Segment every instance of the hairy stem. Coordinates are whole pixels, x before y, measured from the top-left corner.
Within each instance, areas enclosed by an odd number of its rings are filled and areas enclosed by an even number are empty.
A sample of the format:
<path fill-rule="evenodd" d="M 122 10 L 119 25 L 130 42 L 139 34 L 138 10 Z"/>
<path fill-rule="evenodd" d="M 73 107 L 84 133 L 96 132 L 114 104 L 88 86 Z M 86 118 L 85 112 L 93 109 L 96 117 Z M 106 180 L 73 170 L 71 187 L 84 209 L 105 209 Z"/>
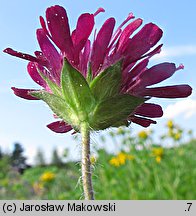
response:
<path fill-rule="evenodd" d="M 87 123 L 83 123 L 81 126 L 82 144 L 82 178 L 83 186 L 84 196 L 86 200 L 94 200 L 94 194 L 92 182 L 91 166 L 90 155 L 90 132 L 89 127 Z"/>

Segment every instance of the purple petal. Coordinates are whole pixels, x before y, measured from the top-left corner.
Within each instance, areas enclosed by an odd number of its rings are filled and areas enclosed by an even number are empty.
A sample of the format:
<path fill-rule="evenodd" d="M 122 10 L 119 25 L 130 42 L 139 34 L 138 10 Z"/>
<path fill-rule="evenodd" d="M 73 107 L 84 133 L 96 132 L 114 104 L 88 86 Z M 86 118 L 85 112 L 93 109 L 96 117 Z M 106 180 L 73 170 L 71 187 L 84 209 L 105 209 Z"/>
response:
<path fill-rule="evenodd" d="M 118 42 L 118 50 L 122 51 L 123 53 L 124 47 L 125 49 L 129 38 L 134 31 L 141 26 L 142 22 L 142 19 L 137 19 L 135 20 L 128 25 L 127 25 L 125 29 L 123 30 Z"/>
<path fill-rule="evenodd" d="M 117 30 L 122 28 L 126 23 L 130 21 L 130 20 L 135 18 L 134 14 L 131 12 L 130 12 L 127 17 L 120 25 Z"/>
<path fill-rule="evenodd" d="M 139 76 L 134 87 L 134 89 L 139 89 L 143 88 L 147 86 L 153 85 L 163 81 L 164 80 L 172 76 L 176 70 L 177 69 L 174 63 L 162 63 L 157 65 L 156 65 L 147 70 L 144 70 Z"/>
<path fill-rule="evenodd" d="M 38 29 L 37 32 L 37 38 L 41 49 L 43 54 L 46 58 L 48 61 L 49 65 L 48 67 L 50 71 L 52 77 L 56 80 L 59 85 L 60 81 L 60 75 L 62 67 L 62 60 L 60 55 L 54 46 L 50 41 L 46 35 L 43 29 Z"/>
<path fill-rule="evenodd" d="M 161 106 L 156 104 L 149 103 L 145 103 L 143 104 L 137 108 L 135 112 L 133 112 L 137 115 L 139 115 L 147 117 L 154 118 L 160 117 L 164 114 L 163 113 Z"/>
<path fill-rule="evenodd" d="M 139 93 L 139 95 L 144 96 L 149 96 L 163 98 L 181 98 L 188 97 L 192 92 L 192 88 L 188 85 L 175 85 L 173 86 L 158 87 L 152 88 L 146 88 L 143 92 Z"/>
<path fill-rule="evenodd" d="M 133 68 L 136 63 L 137 62 L 133 62 L 129 64 L 129 66 L 128 64 L 126 68 L 123 67 L 123 63 L 122 66 L 122 80 L 123 84 L 127 83 L 127 81 L 129 77 L 129 74 L 131 73 L 129 73 L 132 68 Z"/>
<path fill-rule="evenodd" d="M 132 62 L 140 58 L 144 54 L 159 41 L 162 36 L 163 32 L 162 31 L 159 27 L 152 23 L 149 23 L 144 26 L 133 38 L 129 40 L 129 43 L 127 47 L 124 52 L 124 53 L 127 57 L 126 61 L 127 63 Z"/>
<path fill-rule="evenodd" d="M 98 33 L 98 34 L 95 41 L 94 41 L 92 50 L 91 63 L 93 74 L 95 77 L 99 71 L 100 70 L 105 58 L 108 49 L 107 49 L 110 42 L 115 24 L 115 19 L 113 18 L 109 18 L 109 19 L 105 21 L 105 22 Z"/>
<path fill-rule="evenodd" d="M 128 16 L 121 24 L 114 33 L 113 35 L 109 46 L 108 49 L 110 52 L 115 46 L 115 49 L 113 50 L 111 55 L 109 56 L 112 57 L 114 53 L 115 58 L 118 58 L 119 60 L 120 53 L 117 54 L 116 52 L 119 47 L 119 43 L 121 44 L 123 43 L 124 45 L 125 40 L 127 40 L 131 34 L 131 28 L 135 25 L 132 24 L 132 27 L 131 26 L 127 27 L 123 30 L 122 29 L 123 26 L 132 19 L 135 18 L 133 14 L 134 13 L 129 13 Z M 116 45 L 115 43 L 120 36 L 121 38 L 120 42 L 119 39 Z M 112 62 L 112 64 L 116 61 L 112 61 L 112 59 L 108 60 Z"/>
<path fill-rule="evenodd" d="M 90 53 L 90 41 L 89 39 L 86 43 L 85 48 L 84 46 L 84 51 L 80 53 L 80 61 L 79 72 L 80 70 L 84 77 L 86 77 L 87 76 L 88 64 Z"/>
<path fill-rule="evenodd" d="M 132 85 L 134 81 L 135 81 L 137 76 L 145 70 L 146 70 L 146 68 L 149 62 L 149 59 L 148 58 L 143 60 L 135 66 L 131 71 L 127 73 L 126 77 L 123 77 L 123 84 L 124 82 L 123 89 L 121 89 L 125 92 L 128 91 L 128 90 Z"/>
<path fill-rule="evenodd" d="M 68 20 L 67 14 L 64 8 L 60 6 L 56 5 L 51 7 L 46 10 L 46 15 L 48 27 L 52 37 L 52 39 L 54 42 L 65 55 L 67 58 L 72 60 L 72 56 L 73 46 L 70 34 L 70 30 Z"/>
<path fill-rule="evenodd" d="M 44 79 L 43 81 L 43 79 L 38 72 L 37 69 L 38 65 L 37 68 L 34 62 L 29 62 L 27 66 L 27 70 L 32 79 L 38 84 L 43 87 L 46 88 L 47 84 L 46 83 Z"/>
<path fill-rule="evenodd" d="M 31 100 L 40 100 L 38 98 L 34 97 L 29 94 L 31 91 L 38 91 L 34 89 L 21 89 L 13 87 L 11 89 L 13 90 L 15 95 L 24 99 Z"/>
<path fill-rule="evenodd" d="M 94 26 L 94 16 L 92 14 L 86 13 L 84 14 L 83 14 L 78 18 L 77 27 L 76 25 L 76 30 L 74 32 L 74 37 L 72 38 L 74 47 L 74 53 L 78 54 L 77 55 L 76 58 L 78 58 L 79 52 L 82 50 L 86 43 L 91 33 Z M 75 61 L 77 60 L 74 57 Z"/>
<path fill-rule="evenodd" d="M 44 18 L 41 16 L 40 17 L 40 23 L 42 28 L 45 32 L 47 36 L 49 36 L 50 39 L 52 39 L 50 34 L 47 28 Z"/>
<path fill-rule="evenodd" d="M 63 121 L 58 121 L 51 123 L 47 125 L 48 128 L 54 132 L 59 133 L 64 133 L 68 132 L 72 130 L 72 127 L 65 122 Z"/>
<path fill-rule="evenodd" d="M 150 58 L 156 54 L 159 54 L 161 51 L 161 47 L 162 49 L 163 44 L 161 44 L 158 46 L 153 50 L 146 54 L 142 56 L 142 58 L 149 57 Z"/>
<path fill-rule="evenodd" d="M 98 8 L 96 12 L 92 15 L 94 15 L 94 17 L 98 15 L 100 13 L 105 12 L 105 9 L 100 7 L 101 8 Z"/>
<path fill-rule="evenodd" d="M 35 62 L 38 62 L 38 59 L 35 57 L 28 54 L 22 53 L 14 50 L 10 48 L 6 48 L 3 52 L 4 52 L 13 56 L 21 58 L 27 60 Z"/>
<path fill-rule="evenodd" d="M 138 124 L 144 127 L 147 127 L 151 125 L 149 124 L 156 124 L 156 121 L 150 119 L 134 116 L 132 116 L 128 119 L 134 123 Z"/>
<path fill-rule="evenodd" d="M 130 80 L 138 76 L 142 71 L 146 70 L 146 68 L 149 62 L 149 61 L 148 57 L 147 59 L 145 59 L 140 62 L 130 71 L 129 76 L 129 80 Z"/>
<path fill-rule="evenodd" d="M 161 52 L 161 47 L 164 45 L 162 44 L 158 46 L 153 50 L 145 55 L 143 55 L 140 59 L 142 59 L 146 57 L 147 57 L 147 58 L 143 60 L 143 61 L 138 64 L 136 66 L 134 69 L 135 70 L 140 63 L 142 63 L 142 64 L 148 60 L 156 54 L 157 54 Z M 123 66 L 124 70 L 123 68 L 123 73 L 125 73 L 127 77 L 129 73 L 128 73 L 130 69 L 129 69 L 131 65 L 134 65 L 139 59 L 138 59 L 134 62 L 132 62 L 127 64 L 126 59 Z M 142 70 L 138 70 L 136 71 L 131 71 L 131 76 L 132 78 L 137 76 Z M 127 74 L 126 72 L 127 70 Z M 127 68 L 124 68 L 125 67 Z"/>
<path fill-rule="evenodd" d="M 48 67 L 48 63 L 49 65 L 48 61 L 44 55 L 43 52 L 39 51 L 35 51 L 34 53 L 37 58 L 39 62 L 39 64 L 43 65 L 44 66 Z"/>

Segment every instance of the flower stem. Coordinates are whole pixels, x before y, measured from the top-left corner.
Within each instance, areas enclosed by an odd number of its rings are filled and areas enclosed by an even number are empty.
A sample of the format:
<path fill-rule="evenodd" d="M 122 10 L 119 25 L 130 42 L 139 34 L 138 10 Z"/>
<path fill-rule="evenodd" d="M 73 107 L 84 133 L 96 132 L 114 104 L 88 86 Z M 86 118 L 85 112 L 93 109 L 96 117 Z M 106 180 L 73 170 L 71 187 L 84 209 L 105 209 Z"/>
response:
<path fill-rule="evenodd" d="M 86 200 L 94 200 L 94 194 L 92 182 L 91 166 L 90 155 L 90 132 L 88 124 L 85 121 L 81 126 L 82 144 L 82 180 L 83 184 L 84 196 Z"/>

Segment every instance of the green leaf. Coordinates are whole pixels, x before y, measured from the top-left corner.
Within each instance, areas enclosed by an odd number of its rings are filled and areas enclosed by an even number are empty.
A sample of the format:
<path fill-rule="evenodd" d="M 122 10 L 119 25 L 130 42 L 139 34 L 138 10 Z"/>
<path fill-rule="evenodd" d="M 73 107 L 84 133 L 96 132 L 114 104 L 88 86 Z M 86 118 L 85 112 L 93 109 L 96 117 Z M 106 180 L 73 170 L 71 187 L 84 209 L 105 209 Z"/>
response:
<path fill-rule="evenodd" d="M 73 109 L 67 104 L 65 100 L 64 100 L 60 97 L 53 94 L 51 94 L 45 91 L 34 91 L 36 92 L 31 92 L 31 95 L 42 100 L 48 104 L 48 105 L 51 109 L 58 117 L 63 119 L 63 120 L 69 124 L 74 126 L 78 126 L 79 125 L 79 121 L 77 116 Z"/>
<path fill-rule="evenodd" d="M 117 122 L 113 125 L 111 126 L 114 127 L 126 126 L 127 127 L 131 124 L 126 120 Z"/>
<path fill-rule="evenodd" d="M 117 95 L 119 92 L 121 81 L 121 61 L 118 62 L 105 70 L 106 71 L 101 72 L 98 76 L 94 78 L 90 85 L 91 90 L 95 98 L 99 101 L 103 99 Z"/>
<path fill-rule="evenodd" d="M 65 60 L 64 62 L 64 66 L 62 71 L 61 82 L 62 89 L 64 98 L 78 113 L 81 118 L 83 114 L 84 116 L 85 119 L 88 114 L 91 110 L 92 110 L 95 103 L 95 101 L 91 91 L 87 82 L 81 73 L 79 72 L 75 69 Z"/>
<path fill-rule="evenodd" d="M 40 71 L 38 67 L 37 66 L 37 70 L 39 74 L 46 82 L 53 93 L 54 94 L 60 96 L 62 95 L 60 87 L 54 82 L 52 81 Z"/>
<path fill-rule="evenodd" d="M 90 125 L 93 129 L 98 130 L 105 129 L 109 127 L 114 126 L 119 124 L 119 122 L 125 121 L 128 117 L 136 108 L 138 106 L 143 103 L 145 99 L 137 97 L 136 97 L 126 94 L 122 95 L 118 95 L 114 97 L 111 97 L 99 103 L 96 107 L 92 115 L 91 122 L 90 120 Z"/>

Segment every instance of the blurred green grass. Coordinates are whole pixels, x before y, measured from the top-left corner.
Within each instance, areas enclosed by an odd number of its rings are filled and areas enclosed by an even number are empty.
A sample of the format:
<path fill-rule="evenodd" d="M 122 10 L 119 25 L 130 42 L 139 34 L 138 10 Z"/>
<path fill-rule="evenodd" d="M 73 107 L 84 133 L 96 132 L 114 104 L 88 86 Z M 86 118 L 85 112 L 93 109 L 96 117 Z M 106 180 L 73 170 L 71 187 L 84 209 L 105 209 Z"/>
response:
<path fill-rule="evenodd" d="M 93 180 L 96 199 L 100 200 L 104 199 L 113 200 L 117 199 L 122 200 L 127 200 L 131 199 L 138 200 L 149 200 L 184 199 L 191 200 L 196 198 L 196 189 L 195 185 L 196 173 L 196 140 L 194 139 L 189 142 L 172 148 L 164 148 L 158 161 L 157 158 L 159 156 L 153 155 L 153 149 L 159 149 L 159 146 L 153 146 L 139 150 L 132 148 L 125 154 L 135 156 L 131 159 L 126 159 L 118 167 L 111 163 L 111 158 L 117 158 L 117 156 L 109 154 L 103 149 L 98 150 L 98 157 L 93 160 Z M 26 170 L 23 175 L 20 175 L 16 172 L 12 170 L 6 170 L 6 175 L 1 175 L 0 180 L 0 199 L 71 199 L 83 199 L 80 174 L 80 164 L 75 162 L 68 162 L 62 167 L 51 166 L 39 167 L 34 167 Z M 43 182 L 42 176 L 45 172 L 46 177 Z M 47 181 L 47 175 L 51 176 L 51 172 L 53 175 Z"/>

